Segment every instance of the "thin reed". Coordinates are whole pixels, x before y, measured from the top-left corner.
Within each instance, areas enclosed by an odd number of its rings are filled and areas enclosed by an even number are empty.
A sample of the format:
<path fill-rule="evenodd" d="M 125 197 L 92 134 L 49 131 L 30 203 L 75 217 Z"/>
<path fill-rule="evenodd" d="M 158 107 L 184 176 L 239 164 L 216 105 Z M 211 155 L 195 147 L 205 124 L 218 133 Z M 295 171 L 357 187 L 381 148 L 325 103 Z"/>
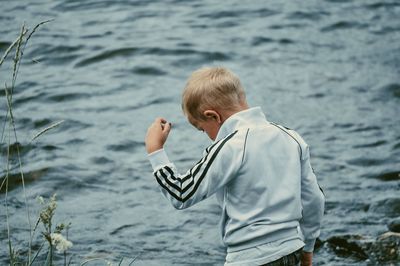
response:
<path fill-rule="evenodd" d="M 53 229 L 52 220 L 56 207 L 55 194 L 50 200 L 44 209 L 40 213 L 38 220 L 33 228 L 31 220 L 31 212 L 29 207 L 22 162 L 20 148 L 13 109 L 13 95 L 23 55 L 27 44 L 29 40 L 40 26 L 51 21 L 47 20 L 39 23 L 30 31 L 24 24 L 17 38 L 6 50 L 0 60 L 0 67 L 5 62 L 10 54 L 14 51 L 14 55 L 12 59 L 12 75 L 11 84 L 4 83 L 4 88 L 7 110 L 5 115 L 1 139 L 1 142 L 7 145 L 6 167 L 5 175 L 0 186 L 0 192 L 5 184 L 4 206 L 5 206 L 8 251 L 9 255 L 9 264 L 13 266 L 16 265 L 31 265 L 36 261 L 43 249 L 44 243 L 36 250 L 32 249 L 34 235 L 39 224 L 41 222 L 46 230 L 42 233 L 45 240 L 47 240 L 49 248 L 46 260 L 43 265 L 53 265 L 53 255 L 54 247 L 62 251 L 65 258 L 67 249 L 72 246 L 71 242 L 61 236 L 61 231 L 69 227 L 62 224 Z M 12 170 L 11 165 L 11 148 L 13 145 L 16 149 L 16 154 L 18 167 L 18 171 L 22 186 L 26 216 L 27 216 L 29 237 L 27 248 L 21 249 L 24 253 L 26 249 L 27 258 L 21 258 L 19 254 L 20 249 L 17 249 L 12 242 L 12 231 L 9 212 L 8 192 L 10 175 Z M 31 142 L 35 140 L 45 133 L 54 128 L 62 123 L 62 120 L 49 126 L 34 135 Z M 64 265 L 66 265 L 66 259 L 64 258 Z"/>
<path fill-rule="evenodd" d="M 6 102 L 6 110 L 1 136 L 1 144 L 7 145 L 6 154 L 6 158 L 5 173 L 0 185 L 0 192 L 5 186 L 4 199 L 5 213 L 6 217 L 7 245 L 9 257 L 9 265 L 14 266 L 27 266 L 36 265 L 51 266 L 61 261 L 64 266 L 72 264 L 72 255 L 67 260 L 67 250 L 73 246 L 72 242 L 68 240 L 68 230 L 71 224 L 67 224 L 63 223 L 55 225 L 53 221 L 57 206 L 56 196 L 55 194 L 47 200 L 42 197 L 36 198 L 41 206 L 41 209 L 34 225 L 32 225 L 31 211 L 29 206 L 21 157 L 20 146 L 16 126 L 16 118 L 13 111 L 13 95 L 23 55 L 28 42 L 38 28 L 53 20 L 47 20 L 37 24 L 31 31 L 25 25 L 23 25 L 18 36 L 6 50 L 0 60 L 0 68 L 14 50 L 14 55 L 12 59 L 12 75 L 11 84 L 4 83 L 4 91 Z M 9 183 L 11 176 L 15 178 L 19 177 L 21 181 L 22 187 L 29 234 L 28 242 L 25 247 L 21 247 L 17 248 L 12 241 L 12 232 L 9 208 Z M 45 134 L 64 123 L 64 120 L 52 123 L 33 135 L 29 143 L 32 143 Z M 91 262 L 100 261 L 108 265 L 112 265 L 112 263 L 103 258 L 94 258 L 82 262 L 80 265 L 85 265 Z M 17 162 L 17 166 L 12 167 L 12 154 L 16 152 Z M 40 237 L 36 235 L 39 225 L 43 228 Z M 131 260 L 130 264 L 131 266 L 140 254 Z M 41 243 L 33 248 L 34 241 Z M 118 265 L 122 265 L 124 258 L 121 258 Z M 18 175 L 13 174 L 14 171 L 18 171 Z M 58 259 L 60 255 L 64 258 L 62 260 Z"/>

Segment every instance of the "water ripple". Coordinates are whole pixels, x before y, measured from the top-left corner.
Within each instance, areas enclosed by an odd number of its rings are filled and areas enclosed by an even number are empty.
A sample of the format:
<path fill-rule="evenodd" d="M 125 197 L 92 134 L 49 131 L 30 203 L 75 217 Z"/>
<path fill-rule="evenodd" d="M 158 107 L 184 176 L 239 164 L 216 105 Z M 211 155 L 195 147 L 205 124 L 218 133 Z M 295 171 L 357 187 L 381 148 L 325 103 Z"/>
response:
<path fill-rule="evenodd" d="M 324 16 L 328 16 L 331 15 L 327 12 L 315 11 L 317 12 L 311 12 L 298 11 L 291 13 L 288 15 L 287 16 L 288 19 L 299 20 L 306 20 L 317 21 L 321 20 Z"/>
<path fill-rule="evenodd" d="M 388 160 L 384 159 L 370 158 L 360 157 L 361 158 L 352 159 L 347 161 L 348 164 L 356 166 L 370 167 L 382 165 Z"/>
<path fill-rule="evenodd" d="M 134 151 L 135 149 L 144 147 L 144 142 L 133 141 L 127 140 L 129 141 L 124 141 L 120 143 L 107 145 L 107 150 L 115 151 L 120 152 L 128 152 L 130 153 Z"/>
<path fill-rule="evenodd" d="M 162 75 L 166 75 L 167 73 L 167 72 L 160 69 L 161 68 L 153 67 L 149 67 L 144 66 L 140 67 L 137 67 L 133 68 L 132 72 L 136 74 L 143 75 L 155 75 L 157 76 Z"/>
<path fill-rule="evenodd" d="M 319 30 L 322 32 L 329 32 L 337 30 L 356 29 L 360 30 L 361 29 L 368 28 L 368 24 L 365 24 L 354 21 L 338 21 L 340 22 L 336 22 L 328 26 L 323 27 Z"/>
<path fill-rule="evenodd" d="M 231 57 L 227 54 L 222 52 L 202 51 L 198 51 L 190 49 L 171 49 L 156 47 L 129 47 L 127 48 L 122 48 L 105 51 L 101 53 L 91 57 L 82 60 L 75 64 L 75 67 L 81 67 L 118 57 L 125 57 L 130 56 L 139 55 L 178 56 L 192 55 L 193 56 L 200 56 L 204 61 L 221 60 L 227 60 Z"/>
<path fill-rule="evenodd" d="M 400 181 L 400 172 L 398 171 L 394 171 L 396 172 L 388 172 L 380 175 L 376 177 L 378 179 L 384 181 Z"/>
<path fill-rule="evenodd" d="M 383 2 L 372 3 L 374 4 L 368 4 L 364 5 L 366 8 L 374 10 L 384 8 L 392 8 L 399 7 L 400 5 L 400 3 L 398 2 L 385 2 L 381 1 Z"/>
<path fill-rule="evenodd" d="M 285 38 L 277 39 L 273 39 L 269 37 L 258 36 L 254 38 L 253 39 L 251 43 L 254 46 L 258 46 L 264 44 L 275 43 L 281 45 L 295 44 L 295 41 L 290 39 Z"/>
<path fill-rule="evenodd" d="M 383 145 L 387 143 L 387 141 L 383 140 L 379 140 L 381 141 L 375 141 L 377 142 L 363 144 L 357 145 L 353 145 L 353 148 L 366 148 L 377 147 Z"/>

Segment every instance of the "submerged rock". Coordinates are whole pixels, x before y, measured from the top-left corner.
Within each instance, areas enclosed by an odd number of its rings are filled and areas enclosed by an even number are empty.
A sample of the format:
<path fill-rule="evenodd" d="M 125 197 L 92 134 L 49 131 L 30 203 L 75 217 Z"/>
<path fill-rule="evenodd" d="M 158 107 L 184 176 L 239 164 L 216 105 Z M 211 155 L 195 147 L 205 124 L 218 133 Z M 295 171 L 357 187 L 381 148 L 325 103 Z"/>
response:
<path fill-rule="evenodd" d="M 355 260 L 370 260 L 371 262 L 382 263 L 396 263 L 400 262 L 400 233 L 388 232 L 376 238 L 377 239 L 359 235 L 351 235 L 335 236 L 330 238 L 326 241 L 328 245 L 338 256 L 342 257 L 351 258 Z"/>
<path fill-rule="evenodd" d="M 378 238 L 376 242 L 371 246 L 370 253 L 373 254 L 374 258 L 373 259 L 379 262 L 400 262 L 400 233 L 388 232 L 378 237 Z"/>
<path fill-rule="evenodd" d="M 399 218 L 392 220 L 388 225 L 388 229 L 393 232 L 400 233 L 400 218 Z"/>
<path fill-rule="evenodd" d="M 369 258 L 367 251 L 372 243 L 373 241 L 362 236 L 358 235 L 345 235 L 341 236 L 335 236 L 328 239 L 327 242 L 328 244 L 337 255 L 343 257 L 351 257 L 355 259 L 364 260 Z"/>

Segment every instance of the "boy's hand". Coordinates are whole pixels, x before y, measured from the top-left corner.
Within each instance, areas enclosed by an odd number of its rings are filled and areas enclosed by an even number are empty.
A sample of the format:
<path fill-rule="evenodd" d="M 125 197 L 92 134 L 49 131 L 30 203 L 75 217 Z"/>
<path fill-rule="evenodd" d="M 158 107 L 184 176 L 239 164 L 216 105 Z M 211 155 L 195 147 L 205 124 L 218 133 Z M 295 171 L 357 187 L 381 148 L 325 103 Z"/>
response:
<path fill-rule="evenodd" d="M 311 252 L 304 252 L 303 250 L 301 260 L 301 266 L 312 266 L 312 261 L 313 253 Z"/>
<path fill-rule="evenodd" d="M 149 154 L 155 151 L 162 149 L 168 137 L 171 127 L 171 123 L 167 123 L 166 119 L 160 118 L 156 118 L 155 120 L 149 127 L 146 135 L 145 142 L 147 153 Z"/>

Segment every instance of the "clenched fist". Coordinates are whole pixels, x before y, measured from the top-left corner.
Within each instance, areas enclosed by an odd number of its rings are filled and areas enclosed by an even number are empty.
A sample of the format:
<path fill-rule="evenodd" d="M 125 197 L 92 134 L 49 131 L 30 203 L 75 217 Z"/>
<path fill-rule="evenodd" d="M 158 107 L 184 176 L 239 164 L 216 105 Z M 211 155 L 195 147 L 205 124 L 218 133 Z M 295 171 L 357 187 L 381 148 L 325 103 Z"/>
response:
<path fill-rule="evenodd" d="M 171 129 L 171 123 L 169 123 L 163 118 L 156 118 L 154 122 L 148 128 L 145 140 L 146 150 L 148 154 L 149 154 L 155 151 L 162 149 L 168 137 L 169 133 Z"/>

